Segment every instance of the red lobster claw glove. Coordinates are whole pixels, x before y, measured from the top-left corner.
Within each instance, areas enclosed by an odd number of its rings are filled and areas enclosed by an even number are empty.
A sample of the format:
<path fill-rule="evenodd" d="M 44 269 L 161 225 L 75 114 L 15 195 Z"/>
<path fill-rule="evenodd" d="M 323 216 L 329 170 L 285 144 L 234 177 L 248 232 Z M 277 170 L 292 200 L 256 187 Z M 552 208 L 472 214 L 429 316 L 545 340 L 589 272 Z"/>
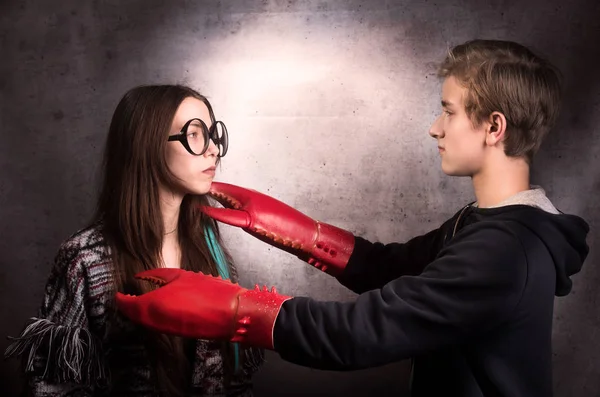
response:
<path fill-rule="evenodd" d="M 227 340 L 269 349 L 273 349 L 273 328 L 282 304 L 291 297 L 279 295 L 274 288 L 269 292 L 266 287 L 261 291 L 257 285 L 255 290 L 249 290 L 217 277 L 174 268 L 159 268 L 138 273 L 135 277 L 156 283 L 161 287 L 139 296 L 133 296 L 120 293 L 115 294 L 118 310 L 133 322 L 162 333 L 197 339 L 214 340 Z"/>
<path fill-rule="evenodd" d="M 345 268 L 353 251 L 355 239 L 352 233 L 325 223 L 316 221 L 293 208 L 271 197 L 256 191 L 225 183 L 213 182 L 209 194 L 222 204 L 226 208 L 202 207 L 204 213 L 216 220 L 231 225 L 241 227 L 247 232 L 263 241 L 293 254 L 312 265 L 334 276 L 339 276 Z"/>

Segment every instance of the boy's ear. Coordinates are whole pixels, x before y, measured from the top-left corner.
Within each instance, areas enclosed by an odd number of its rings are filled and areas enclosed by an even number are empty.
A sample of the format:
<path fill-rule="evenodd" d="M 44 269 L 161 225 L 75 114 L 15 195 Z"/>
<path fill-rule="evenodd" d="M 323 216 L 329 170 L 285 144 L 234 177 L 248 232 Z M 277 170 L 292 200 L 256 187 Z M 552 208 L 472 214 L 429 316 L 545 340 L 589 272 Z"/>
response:
<path fill-rule="evenodd" d="M 493 111 L 490 115 L 487 121 L 486 136 L 486 144 L 492 146 L 496 145 L 498 142 L 502 142 L 505 136 L 507 126 L 507 122 L 505 116 L 501 112 Z"/>

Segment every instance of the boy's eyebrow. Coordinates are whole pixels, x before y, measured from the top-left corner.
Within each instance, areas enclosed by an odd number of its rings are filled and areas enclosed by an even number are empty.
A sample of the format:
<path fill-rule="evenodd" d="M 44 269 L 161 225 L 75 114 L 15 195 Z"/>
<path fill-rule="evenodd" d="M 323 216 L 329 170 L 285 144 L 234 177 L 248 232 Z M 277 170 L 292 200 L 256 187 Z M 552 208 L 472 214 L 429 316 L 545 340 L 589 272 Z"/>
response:
<path fill-rule="evenodd" d="M 453 105 L 452 103 L 446 100 L 441 100 L 441 103 L 442 107 L 452 107 Z"/>

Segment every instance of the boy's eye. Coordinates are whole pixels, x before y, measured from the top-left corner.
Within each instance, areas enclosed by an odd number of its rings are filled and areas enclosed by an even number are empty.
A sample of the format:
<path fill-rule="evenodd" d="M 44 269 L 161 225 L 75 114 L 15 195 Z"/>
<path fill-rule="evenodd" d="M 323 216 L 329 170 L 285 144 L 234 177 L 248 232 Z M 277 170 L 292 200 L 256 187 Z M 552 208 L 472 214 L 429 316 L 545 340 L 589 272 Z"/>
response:
<path fill-rule="evenodd" d="M 452 115 L 453 113 L 447 110 L 442 111 L 448 116 Z"/>

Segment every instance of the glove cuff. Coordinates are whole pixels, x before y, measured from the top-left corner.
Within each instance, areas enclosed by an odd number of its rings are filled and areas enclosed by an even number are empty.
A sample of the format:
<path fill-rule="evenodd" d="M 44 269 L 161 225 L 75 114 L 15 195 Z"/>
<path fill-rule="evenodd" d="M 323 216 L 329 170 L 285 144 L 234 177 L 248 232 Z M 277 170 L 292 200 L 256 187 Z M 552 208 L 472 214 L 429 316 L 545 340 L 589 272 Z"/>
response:
<path fill-rule="evenodd" d="M 325 223 L 317 222 L 317 234 L 312 252 L 312 257 L 308 258 L 308 263 L 325 272 L 336 277 L 342 274 L 349 260 L 354 248 L 355 240 L 354 235 L 347 231 Z"/>
<path fill-rule="evenodd" d="M 235 316 L 234 335 L 230 341 L 273 350 L 274 349 L 273 336 L 274 325 L 282 305 L 287 300 L 292 297 L 278 294 L 274 287 L 270 292 L 265 286 L 261 291 L 257 285 L 254 290 L 247 290 L 239 296 L 238 310 Z"/>

